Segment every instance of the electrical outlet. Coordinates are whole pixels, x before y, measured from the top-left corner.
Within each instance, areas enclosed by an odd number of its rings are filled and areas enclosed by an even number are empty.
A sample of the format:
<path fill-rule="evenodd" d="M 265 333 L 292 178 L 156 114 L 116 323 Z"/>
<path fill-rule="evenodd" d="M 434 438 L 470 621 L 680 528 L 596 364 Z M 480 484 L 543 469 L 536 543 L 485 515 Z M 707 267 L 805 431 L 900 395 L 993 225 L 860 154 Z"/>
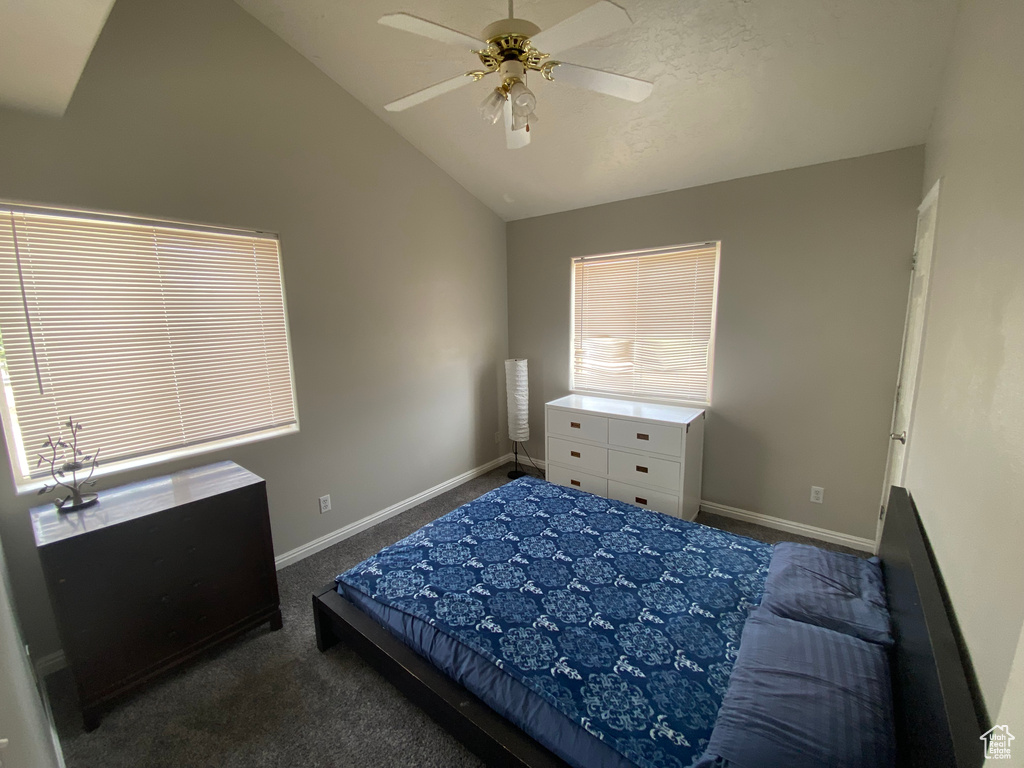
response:
<path fill-rule="evenodd" d="M 823 503 L 824 491 L 823 487 L 812 486 L 811 489 L 810 500 L 811 502 L 820 504 Z"/>
<path fill-rule="evenodd" d="M 501 440 L 501 432 L 497 430 L 494 434 L 494 440 L 495 444 L 500 444 Z"/>
<path fill-rule="evenodd" d="M 320 514 L 323 514 L 331 510 L 331 503 L 330 494 L 319 497 Z"/>

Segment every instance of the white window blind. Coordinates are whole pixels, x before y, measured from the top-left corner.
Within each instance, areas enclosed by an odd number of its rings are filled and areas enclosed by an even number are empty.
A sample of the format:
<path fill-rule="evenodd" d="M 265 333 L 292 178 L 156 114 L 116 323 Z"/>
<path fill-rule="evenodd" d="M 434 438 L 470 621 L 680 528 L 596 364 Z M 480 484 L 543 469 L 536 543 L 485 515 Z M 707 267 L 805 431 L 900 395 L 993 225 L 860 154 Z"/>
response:
<path fill-rule="evenodd" d="M 719 246 L 718 242 L 693 246 L 574 259 L 573 283 L 573 337 L 571 373 L 573 390 L 710 404 Z"/>
<path fill-rule="evenodd" d="M 99 450 L 100 473 L 297 430 L 297 426 L 278 239 L 263 233 L 212 229 L 114 217 L 0 206 L 0 329 L 3 357 L 3 417 L 16 484 L 23 488 L 48 475 L 48 466 L 37 467 L 37 455 L 48 435 L 56 437 L 69 417 L 84 424 L 79 443 L 90 452 Z"/>

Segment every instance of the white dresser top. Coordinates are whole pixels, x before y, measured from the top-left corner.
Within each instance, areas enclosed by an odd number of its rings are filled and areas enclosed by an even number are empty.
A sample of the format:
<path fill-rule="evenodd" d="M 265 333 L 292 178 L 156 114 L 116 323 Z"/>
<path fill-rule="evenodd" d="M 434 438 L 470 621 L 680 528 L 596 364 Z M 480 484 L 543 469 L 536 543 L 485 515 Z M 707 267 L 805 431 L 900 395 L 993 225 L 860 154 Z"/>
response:
<path fill-rule="evenodd" d="M 547 406 L 583 412 L 661 422 L 670 424 L 685 425 L 695 420 L 703 414 L 705 410 L 678 406 L 649 403 L 576 394 L 573 394 L 548 402 Z"/>

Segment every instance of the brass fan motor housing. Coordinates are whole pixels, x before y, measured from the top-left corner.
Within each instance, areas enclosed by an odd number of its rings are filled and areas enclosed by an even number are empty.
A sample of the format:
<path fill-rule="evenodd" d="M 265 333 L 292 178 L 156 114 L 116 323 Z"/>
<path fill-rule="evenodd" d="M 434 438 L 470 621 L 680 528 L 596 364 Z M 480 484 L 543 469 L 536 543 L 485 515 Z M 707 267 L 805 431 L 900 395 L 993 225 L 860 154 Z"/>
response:
<path fill-rule="evenodd" d="M 531 37 L 539 32 L 540 28 L 529 21 L 514 18 L 500 20 L 488 26 L 483 32 L 482 36 L 488 43 L 488 48 L 476 51 L 487 72 L 498 70 L 502 63 L 510 61 L 520 62 L 526 70 L 543 71 L 545 60 L 549 55 L 538 51 L 532 46 Z"/>

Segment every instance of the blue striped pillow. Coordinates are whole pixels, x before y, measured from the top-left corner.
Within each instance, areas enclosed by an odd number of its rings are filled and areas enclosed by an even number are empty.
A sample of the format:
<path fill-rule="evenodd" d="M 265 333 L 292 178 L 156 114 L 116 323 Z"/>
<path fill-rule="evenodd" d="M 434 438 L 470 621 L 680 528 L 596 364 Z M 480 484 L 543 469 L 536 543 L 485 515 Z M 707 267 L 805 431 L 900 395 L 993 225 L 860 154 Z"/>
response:
<path fill-rule="evenodd" d="M 892 768 L 896 760 L 888 653 L 882 646 L 831 630 L 776 616 L 760 607 L 746 621 L 736 663 L 706 751 L 696 768 Z"/>
<path fill-rule="evenodd" d="M 847 554 L 828 551 L 812 546 L 786 542 L 775 546 L 760 605 L 778 616 L 812 624 L 888 646 L 893 643 L 881 571 L 877 558 L 866 559 Z"/>

